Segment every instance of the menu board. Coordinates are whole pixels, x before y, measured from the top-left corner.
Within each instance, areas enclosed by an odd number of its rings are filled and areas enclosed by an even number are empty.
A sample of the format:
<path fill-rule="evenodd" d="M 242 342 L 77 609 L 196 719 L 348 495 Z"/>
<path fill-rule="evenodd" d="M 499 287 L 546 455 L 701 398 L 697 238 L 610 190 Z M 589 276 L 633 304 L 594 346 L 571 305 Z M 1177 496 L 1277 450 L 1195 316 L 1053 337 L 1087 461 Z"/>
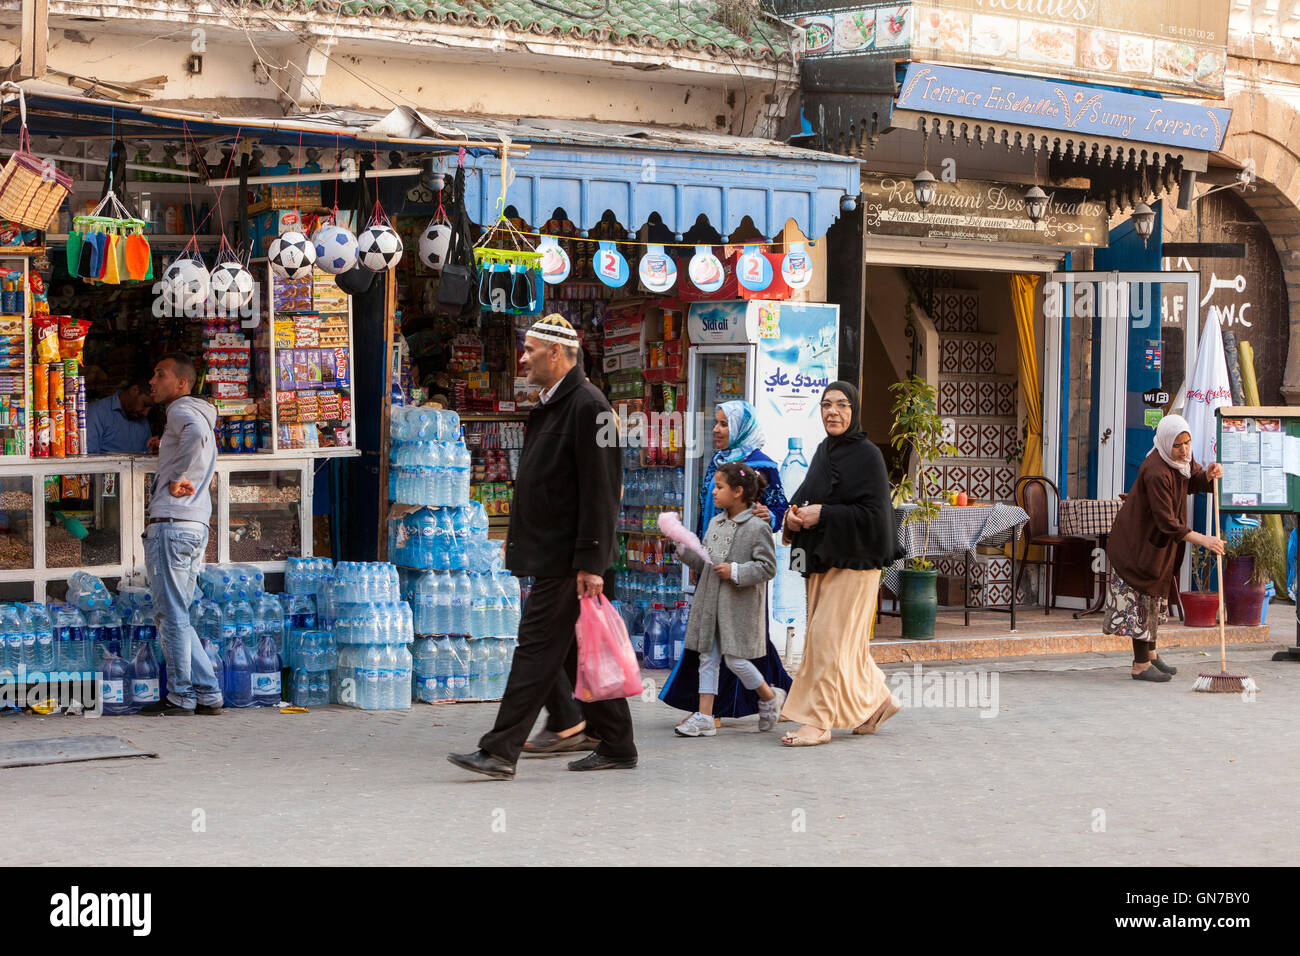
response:
<path fill-rule="evenodd" d="M 1224 473 L 1220 481 L 1220 507 L 1226 511 L 1300 511 L 1300 428 L 1300 417 L 1285 417 L 1281 414 L 1300 416 L 1300 409 L 1220 408 L 1217 454 Z"/>
<path fill-rule="evenodd" d="M 1029 3 L 1012 0 L 936 0 L 926 3 L 853 4 L 851 0 L 789 0 L 777 4 L 778 11 L 806 30 L 808 58 L 880 54 L 935 63 L 975 65 L 1186 94 L 1223 98 L 1229 4 L 1224 0 L 1190 3 L 1185 0 L 1090 0 Z"/>

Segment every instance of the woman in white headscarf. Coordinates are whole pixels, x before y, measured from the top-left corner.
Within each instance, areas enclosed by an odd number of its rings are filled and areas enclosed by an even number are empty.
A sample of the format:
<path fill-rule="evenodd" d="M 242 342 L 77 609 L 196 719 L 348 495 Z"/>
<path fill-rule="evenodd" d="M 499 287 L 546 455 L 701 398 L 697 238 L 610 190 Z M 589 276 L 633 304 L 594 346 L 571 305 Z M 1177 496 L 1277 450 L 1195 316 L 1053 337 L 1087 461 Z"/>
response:
<path fill-rule="evenodd" d="M 1180 564 L 1184 541 L 1223 554 L 1223 540 L 1195 532 L 1187 524 L 1186 496 L 1213 492 L 1213 481 L 1222 475 L 1222 467 L 1215 462 L 1204 468 L 1192 459 L 1190 427 L 1181 416 L 1165 416 L 1157 428 L 1153 450 L 1147 456 L 1112 526 L 1107 548 L 1111 566 L 1103 625 L 1104 633 L 1130 637 L 1134 652 L 1132 679 L 1154 682 L 1169 682 L 1177 669 L 1159 660 L 1156 650 L 1157 627 L 1167 619 L 1167 600 Z"/>

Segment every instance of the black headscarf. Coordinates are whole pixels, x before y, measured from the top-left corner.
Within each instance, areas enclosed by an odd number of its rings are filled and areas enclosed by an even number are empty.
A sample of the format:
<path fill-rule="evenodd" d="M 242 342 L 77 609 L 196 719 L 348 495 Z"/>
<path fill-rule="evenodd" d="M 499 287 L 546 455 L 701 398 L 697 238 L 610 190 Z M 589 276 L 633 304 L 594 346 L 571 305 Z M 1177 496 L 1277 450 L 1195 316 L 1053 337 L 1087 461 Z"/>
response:
<path fill-rule="evenodd" d="M 898 542 L 889 484 L 883 456 L 861 428 L 860 399 L 857 387 L 839 380 L 827 386 L 823 394 L 840 390 L 848 399 L 852 407 L 850 423 L 841 435 L 827 435 L 815 452 L 806 478 L 790 500 L 796 505 L 819 504 L 823 506 L 818 524 L 793 536 L 792 567 L 805 573 L 819 573 L 834 568 L 865 570 L 887 567 L 904 554 Z"/>

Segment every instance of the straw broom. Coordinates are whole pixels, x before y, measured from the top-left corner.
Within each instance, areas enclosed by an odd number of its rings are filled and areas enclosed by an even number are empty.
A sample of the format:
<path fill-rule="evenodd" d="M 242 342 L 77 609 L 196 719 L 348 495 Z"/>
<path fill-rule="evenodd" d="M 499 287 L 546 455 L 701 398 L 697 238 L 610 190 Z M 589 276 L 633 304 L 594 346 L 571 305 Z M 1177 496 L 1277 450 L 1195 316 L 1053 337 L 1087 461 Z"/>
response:
<path fill-rule="evenodd" d="M 1218 614 L 1218 624 L 1220 640 L 1221 671 L 1217 674 L 1199 674 L 1193 686 L 1194 691 L 1213 693 L 1238 693 L 1258 691 L 1258 686 L 1249 676 L 1228 674 L 1226 663 L 1226 643 L 1223 563 L 1222 555 L 1216 552 L 1216 568 L 1219 597 Z M 1215 478 L 1213 486 L 1215 537 L 1220 537 L 1219 487 L 1219 479 Z"/>

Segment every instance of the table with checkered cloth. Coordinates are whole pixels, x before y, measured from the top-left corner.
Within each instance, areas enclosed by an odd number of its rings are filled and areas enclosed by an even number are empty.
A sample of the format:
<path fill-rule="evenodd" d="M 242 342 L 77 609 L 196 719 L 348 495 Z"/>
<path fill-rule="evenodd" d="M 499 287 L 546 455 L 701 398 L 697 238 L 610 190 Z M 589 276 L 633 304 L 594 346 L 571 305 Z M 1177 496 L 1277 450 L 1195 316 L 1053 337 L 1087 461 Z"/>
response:
<path fill-rule="evenodd" d="M 907 558 L 919 556 L 924 548 L 929 558 L 968 554 L 974 560 L 977 545 L 1001 546 L 1015 538 L 1019 527 L 1029 521 L 1029 514 L 1015 505 L 994 504 L 961 507 L 951 506 L 941 508 L 940 515 L 930 523 L 928 548 L 925 543 L 927 526 L 920 520 L 904 524 L 905 516 L 916 506 L 906 505 L 895 509 L 895 518 L 898 525 L 898 540 L 905 550 Z M 901 560 L 885 572 L 882 583 L 894 594 L 899 594 L 900 573 L 904 565 Z"/>
<path fill-rule="evenodd" d="M 1067 537 L 1095 537 L 1109 534 L 1114 520 L 1122 504 L 1120 499 L 1101 500 L 1087 499 L 1063 499 L 1058 502 L 1058 523 L 1059 535 Z"/>

